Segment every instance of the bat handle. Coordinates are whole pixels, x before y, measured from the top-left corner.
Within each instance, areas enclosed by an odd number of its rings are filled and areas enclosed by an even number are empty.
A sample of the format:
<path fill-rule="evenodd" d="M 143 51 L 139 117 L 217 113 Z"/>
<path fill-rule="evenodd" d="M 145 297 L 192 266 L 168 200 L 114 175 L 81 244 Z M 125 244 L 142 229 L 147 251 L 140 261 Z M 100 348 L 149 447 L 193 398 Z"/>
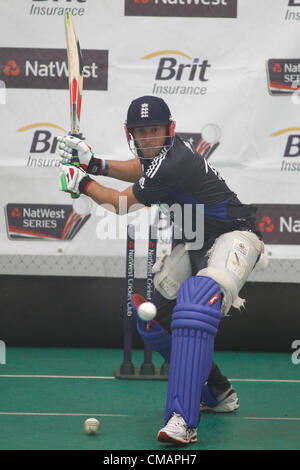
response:
<path fill-rule="evenodd" d="M 77 167 L 80 167 L 80 164 L 77 151 L 74 148 L 73 150 L 71 162 L 71 164 Z M 75 193 L 71 193 L 71 197 L 72 199 L 76 199 L 80 197 L 80 195 Z M 78 136 L 74 134 L 70 134 L 76 137 L 78 137 Z"/>

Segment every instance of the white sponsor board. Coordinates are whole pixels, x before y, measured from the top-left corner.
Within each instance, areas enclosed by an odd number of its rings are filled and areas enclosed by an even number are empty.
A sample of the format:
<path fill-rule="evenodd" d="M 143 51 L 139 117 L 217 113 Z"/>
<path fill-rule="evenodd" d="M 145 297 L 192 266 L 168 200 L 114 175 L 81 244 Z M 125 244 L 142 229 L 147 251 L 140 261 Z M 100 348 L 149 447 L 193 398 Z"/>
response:
<path fill-rule="evenodd" d="M 208 123 L 214 123 L 221 132 L 220 144 L 209 158 L 242 202 L 258 204 L 300 204 L 299 178 L 300 174 L 300 140 L 299 111 L 300 53 L 295 46 L 300 40 L 299 24 L 300 6 L 296 0 L 264 1 L 242 0 L 210 3 L 216 8 L 211 17 L 207 16 L 207 2 L 159 0 L 140 1 L 110 0 L 42 0 L 10 0 L 1 6 L 0 44 L 3 52 L 0 70 L 0 102 L 1 124 L 0 155 L 0 274 L 35 274 L 119 275 L 125 254 L 125 240 L 105 239 L 99 232 L 102 218 L 94 202 L 88 208 L 90 216 L 71 239 L 28 239 L 9 236 L 7 204 L 35 205 L 35 210 L 46 205 L 72 205 L 71 197 L 58 191 L 58 175 L 57 136 L 69 132 L 69 93 L 59 80 L 66 79 L 66 70 L 59 51 L 65 51 L 64 10 L 71 10 L 83 51 L 102 51 L 100 55 L 106 58 L 107 84 L 100 65 L 92 58 L 85 70 L 85 80 L 102 81 L 101 89 L 84 89 L 83 94 L 81 126 L 82 133 L 97 155 L 110 159 L 125 160 L 131 158 L 123 128 L 128 106 L 132 99 L 149 93 L 164 98 L 169 104 L 179 132 L 198 136 Z M 299 245 L 269 245 L 272 262 L 264 274 L 253 275 L 256 280 L 299 282 L 300 234 Z M 96 180 L 120 191 L 130 184 L 98 176 Z M 25 222 L 33 229 L 47 229 L 48 222 L 46 217 Z M 278 261 L 288 263 L 282 273 L 271 267 Z M 139 242 L 137 258 L 144 258 L 147 249 Z M 67 258 L 82 259 L 72 271 Z M 26 261 L 39 257 L 41 269 Z M 103 265 L 105 257 L 109 260 L 107 269 L 95 268 Z M 148 13 L 152 3 L 155 20 Z M 291 230 L 298 232 L 295 223 Z M 280 42 L 273 41 L 279 34 Z"/>

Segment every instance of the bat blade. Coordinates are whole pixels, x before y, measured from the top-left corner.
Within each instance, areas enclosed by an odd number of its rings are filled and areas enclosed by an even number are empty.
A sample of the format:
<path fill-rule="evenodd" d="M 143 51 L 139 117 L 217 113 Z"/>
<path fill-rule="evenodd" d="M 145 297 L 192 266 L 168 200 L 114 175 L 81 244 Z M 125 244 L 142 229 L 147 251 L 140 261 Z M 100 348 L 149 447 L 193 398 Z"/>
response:
<path fill-rule="evenodd" d="M 65 28 L 67 48 L 68 67 L 69 77 L 70 108 L 70 134 L 73 136 L 78 137 L 80 133 L 80 120 L 82 99 L 83 83 L 83 63 L 81 49 L 74 25 L 70 13 L 66 11 L 65 16 Z M 73 150 L 73 155 L 71 163 L 79 168 L 80 164 L 76 150 Z M 78 194 L 71 194 L 71 198 L 78 198 Z"/>
<path fill-rule="evenodd" d="M 69 80 L 70 102 L 70 113 L 71 135 L 78 135 L 80 131 L 80 119 L 82 98 L 83 82 L 83 63 L 81 49 L 72 18 L 69 12 L 65 12 L 65 25 L 68 61 Z"/>

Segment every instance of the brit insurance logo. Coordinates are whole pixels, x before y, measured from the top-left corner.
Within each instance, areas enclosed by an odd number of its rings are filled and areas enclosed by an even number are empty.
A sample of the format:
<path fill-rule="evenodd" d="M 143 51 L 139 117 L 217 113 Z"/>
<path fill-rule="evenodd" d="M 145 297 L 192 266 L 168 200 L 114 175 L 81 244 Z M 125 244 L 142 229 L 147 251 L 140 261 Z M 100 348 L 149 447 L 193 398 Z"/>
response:
<path fill-rule="evenodd" d="M 286 10 L 284 19 L 287 21 L 299 21 L 300 19 L 300 0 L 286 0 L 288 9 Z"/>
<path fill-rule="evenodd" d="M 155 73 L 153 77 L 154 80 L 152 88 L 152 94 L 163 95 L 193 95 L 202 96 L 207 94 L 208 90 L 208 84 L 211 71 L 211 65 L 207 58 L 192 57 L 184 52 L 175 50 L 162 50 L 147 54 L 141 59 L 154 63 Z"/>
<path fill-rule="evenodd" d="M 237 0 L 125 0 L 125 16 L 149 16 L 172 17 L 205 17 L 228 18 L 237 18 Z"/>
<path fill-rule="evenodd" d="M 273 96 L 292 95 L 300 90 L 300 59 L 269 59 L 267 62 L 267 69 L 268 85 L 269 93 Z"/>
<path fill-rule="evenodd" d="M 55 89 L 68 89 L 68 77 L 67 54 L 65 49 L 20 48 L 0 47 L 0 80 L 4 81 L 7 88 Z M 108 90 L 108 50 L 83 50 L 82 52 L 84 65 L 83 69 L 84 85 L 85 90 Z"/>
<path fill-rule="evenodd" d="M 57 136 L 62 135 L 67 135 L 67 130 L 55 123 L 47 122 L 33 122 L 25 125 L 17 129 L 18 139 L 23 139 L 22 145 L 24 149 L 28 149 L 27 164 L 28 167 L 59 167 L 60 161 L 57 155 Z M 79 137 L 83 138 L 82 135 Z"/>
<path fill-rule="evenodd" d="M 291 172 L 300 171 L 300 127 L 298 126 L 281 129 L 271 134 L 272 138 L 276 139 L 276 148 L 281 148 L 282 161 L 281 166 L 281 171 L 286 171 Z"/>
<path fill-rule="evenodd" d="M 72 16 L 83 16 L 85 13 L 85 5 L 88 0 L 31 0 L 31 4 L 29 14 L 37 16 L 63 16 L 66 11 L 70 12 Z"/>

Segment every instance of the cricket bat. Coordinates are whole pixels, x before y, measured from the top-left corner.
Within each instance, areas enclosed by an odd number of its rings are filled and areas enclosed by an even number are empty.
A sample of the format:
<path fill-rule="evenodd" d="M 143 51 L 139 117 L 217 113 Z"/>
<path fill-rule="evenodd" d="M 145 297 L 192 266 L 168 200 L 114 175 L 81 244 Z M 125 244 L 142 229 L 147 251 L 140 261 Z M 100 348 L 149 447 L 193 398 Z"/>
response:
<path fill-rule="evenodd" d="M 70 107 L 70 136 L 79 137 L 80 131 L 80 119 L 82 98 L 83 82 L 83 64 L 82 55 L 79 42 L 76 33 L 72 18 L 69 12 L 66 12 L 64 17 L 65 21 L 65 26 L 67 50 L 69 81 Z M 73 165 L 79 167 L 80 165 L 77 152 L 73 149 L 73 156 L 71 162 Z M 72 193 L 71 198 L 77 198 L 80 196 Z"/>

